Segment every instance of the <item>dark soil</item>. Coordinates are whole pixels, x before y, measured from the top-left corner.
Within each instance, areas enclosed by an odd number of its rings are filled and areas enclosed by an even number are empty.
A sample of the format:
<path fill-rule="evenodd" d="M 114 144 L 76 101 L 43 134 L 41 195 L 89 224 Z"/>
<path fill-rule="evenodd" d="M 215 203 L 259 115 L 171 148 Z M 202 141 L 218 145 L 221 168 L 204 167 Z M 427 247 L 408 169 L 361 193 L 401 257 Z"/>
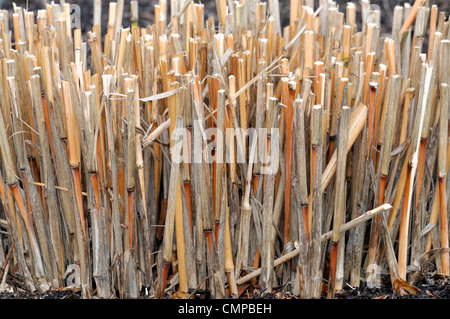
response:
<path fill-rule="evenodd" d="M 391 284 L 388 278 L 385 278 L 379 288 L 370 288 L 362 281 L 359 288 L 353 288 L 347 285 L 342 292 L 336 293 L 335 298 L 338 299 L 450 299 L 450 281 L 438 275 L 429 275 L 422 279 L 416 288 L 420 291 L 415 294 L 406 294 L 402 296 L 397 295 L 393 292 Z M 298 297 L 286 291 L 281 287 L 274 287 L 272 293 L 262 293 L 259 285 L 254 284 L 252 285 L 247 285 L 240 295 L 239 299 L 298 299 Z M 324 293 L 321 299 L 326 299 L 328 294 Z"/>
<path fill-rule="evenodd" d="M 382 279 L 380 288 L 370 288 L 362 281 L 360 288 L 353 288 L 347 285 L 342 292 L 336 293 L 335 298 L 338 299 L 450 299 L 450 280 L 437 275 L 426 275 L 416 287 L 420 291 L 415 294 L 407 294 L 400 296 L 393 293 L 391 284 L 388 278 Z M 15 291 L 0 293 L 0 299 L 81 299 L 80 289 L 70 288 L 66 288 L 51 290 L 44 293 L 40 293 L 36 292 L 32 293 L 26 291 L 21 278 L 17 271 L 12 274 L 8 274 L 6 282 Z M 274 287 L 272 293 L 263 293 L 260 286 L 256 284 L 245 284 L 239 287 L 240 299 L 300 299 L 282 287 Z M 210 299 L 209 292 L 196 291 L 193 295 L 193 299 Z M 149 296 L 142 295 L 139 299 L 149 299 Z M 326 292 L 321 299 L 327 299 Z M 170 298 L 168 293 L 166 298 Z"/>
<path fill-rule="evenodd" d="M 390 282 L 383 283 L 380 288 L 370 288 L 363 284 L 359 289 L 353 289 L 347 286 L 344 291 L 336 295 L 336 299 L 450 299 L 450 282 L 442 277 L 436 275 L 434 276 L 428 276 L 423 279 L 416 288 L 420 289 L 420 292 L 413 294 L 407 294 L 403 296 L 399 296 L 393 293 Z"/>
<path fill-rule="evenodd" d="M 0 293 L 0 299 L 81 299 L 80 293 L 76 293 L 69 290 L 60 291 L 58 290 L 53 290 L 43 293 L 31 293 L 27 292 L 7 293 Z"/>
<path fill-rule="evenodd" d="M 393 293 L 389 282 L 382 284 L 380 288 L 369 288 L 363 282 L 360 288 L 354 289 L 347 286 L 343 292 L 336 294 L 336 298 L 341 299 L 450 299 L 450 282 L 437 276 L 427 276 L 418 285 L 419 293 L 412 295 L 398 296 Z M 53 290 L 43 293 L 33 293 L 27 292 L 19 275 L 15 272 L 13 275 L 9 274 L 6 281 L 15 291 L 0 293 L 0 299 L 81 299 L 80 291 L 67 288 L 59 290 Z M 252 284 L 240 288 L 240 298 L 265 299 L 297 299 L 281 287 L 276 288 L 272 294 L 262 293 L 258 285 Z M 390 32 L 393 9 L 396 5 L 408 2 L 412 4 L 415 0 L 372 0 L 371 3 L 379 6 L 382 11 L 381 17 L 382 33 Z M 153 6 L 159 2 L 154 0 L 139 0 L 139 24 L 143 27 L 154 23 Z M 70 0 L 66 3 L 77 3 L 81 8 L 81 27 L 85 33 L 92 27 L 92 0 Z M 15 0 L 16 5 L 28 9 L 37 13 L 37 10 L 44 8 L 45 0 Z M 280 6 L 281 21 L 284 27 L 289 23 L 289 0 L 279 0 Z M 205 19 L 216 15 L 215 0 L 195 1 L 205 3 Z M 110 0 L 102 0 L 102 33 L 105 34 L 108 18 L 108 9 Z M 440 10 L 445 10 L 448 16 L 450 9 L 450 0 L 431 0 L 431 4 L 438 4 Z M 129 1 L 127 0 L 124 7 L 123 20 L 124 27 L 130 26 L 130 14 Z M 0 1 L 0 8 L 12 11 L 14 1 L 8 0 Z M 340 12 L 344 10 L 347 0 L 335 0 L 340 6 Z M 209 297 L 199 291 L 194 297 L 205 300 Z M 358 13 L 360 9 L 359 1 L 355 0 L 357 7 Z M 146 295 L 140 298 L 148 298 Z"/>
<path fill-rule="evenodd" d="M 371 0 L 371 4 L 379 6 L 381 10 L 381 19 L 382 33 L 389 32 L 391 27 L 393 10 L 396 5 L 401 5 L 407 2 L 412 4 L 415 0 Z M 78 4 L 81 9 L 81 28 L 85 31 L 89 30 L 92 26 L 93 12 L 92 8 L 93 4 L 93 0 L 66 0 L 66 3 Z M 139 0 L 139 25 L 143 27 L 154 23 L 153 6 L 160 2 L 155 0 Z M 28 10 L 37 12 L 37 10 L 44 8 L 45 0 L 4 0 L 2 9 L 12 10 L 14 1 L 18 7 L 26 8 L 28 3 Z M 290 0 L 279 0 L 280 8 L 280 16 L 282 25 L 285 26 L 289 24 Z M 196 0 L 196 2 L 205 4 L 205 19 L 217 15 L 215 3 L 215 0 Z M 102 34 L 106 33 L 108 17 L 109 3 L 116 0 L 102 0 Z M 126 0 L 124 5 L 123 20 L 124 27 L 130 27 L 130 1 Z M 430 0 L 431 4 L 437 4 L 440 10 L 445 10 L 447 15 L 450 13 L 450 1 L 446 0 Z M 340 7 L 340 11 L 344 13 L 346 4 L 349 0 L 335 0 Z M 357 5 L 357 12 L 360 12 L 360 0 L 353 0 Z M 170 1 L 168 1 L 168 10 L 170 10 Z M 316 8 L 319 1 L 315 0 Z M 60 1 L 55 0 L 55 4 Z"/>

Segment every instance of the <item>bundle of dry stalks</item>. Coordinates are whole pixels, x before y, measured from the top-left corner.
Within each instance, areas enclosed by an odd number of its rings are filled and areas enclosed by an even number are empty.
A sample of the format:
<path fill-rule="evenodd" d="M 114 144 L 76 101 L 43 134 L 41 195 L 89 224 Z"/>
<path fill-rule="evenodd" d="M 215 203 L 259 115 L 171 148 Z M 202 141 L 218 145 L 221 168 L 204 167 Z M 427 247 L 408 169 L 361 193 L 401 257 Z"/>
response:
<path fill-rule="evenodd" d="M 99 1 L 94 1 L 94 27 L 83 36 L 80 29 L 71 29 L 70 4 L 50 4 L 35 14 L 17 6 L 12 12 L 0 11 L 0 142 L 1 162 L 0 261 L 6 278 L 9 269 L 17 269 L 29 291 L 45 291 L 78 283 L 84 298 L 137 298 L 145 293 L 155 298 L 189 298 L 206 290 L 215 298 L 238 297 L 250 282 L 264 294 L 278 287 L 302 298 L 332 297 L 346 286 L 376 285 L 380 274 L 385 272 L 396 294 L 414 293 L 422 274 L 434 272 L 449 277 L 448 207 L 450 154 L 448 150 L 450 23 L 444 13 L 424 0 L 396 7 L 391 34 L 380 33 L 380 11 L 371 8 L 369 0 L 360 0 L 362 17 L 357 16 L 355 2 L 339 9 L 334 1 L 290 0 L 290 24 L 281 29 L 278 1 L 216 1 L 217 17 L 204 20 L 204 6 L 191 0 L 160 2 L 154 6 L 155 24 L 139 27 L 137 1 L 131 1 L 131 28 L 122 28 L 124 0 L 110 3 L 107 34 L 101 34 Z"/>

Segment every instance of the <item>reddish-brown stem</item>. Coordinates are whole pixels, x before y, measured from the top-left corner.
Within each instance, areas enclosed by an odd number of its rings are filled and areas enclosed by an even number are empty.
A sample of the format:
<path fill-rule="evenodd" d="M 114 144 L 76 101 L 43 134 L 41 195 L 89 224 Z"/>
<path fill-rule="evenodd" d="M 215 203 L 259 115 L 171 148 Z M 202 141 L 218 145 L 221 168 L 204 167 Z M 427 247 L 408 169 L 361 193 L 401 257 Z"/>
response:
<path fill-rule="evenodd" d="M 40 177 L 40 168 L 38 167 L 36 159 L 32 158 L 34 159 L 30 160 L 30 168 L 33 169 L 34 174 L 35 178 L 35 182 L 39 183 L 41 182 Z M 46 208 L 46 204 L 44 190 L 40 187 L 39 186 L 38 191 L 40 196 L 43 209 L 45 218 L 47 215 Z"/>
<path fill-rule="evenodd" d="M 118 188 L 120 197 L 123 199 L 125 198 L 125 181 L 124 183 L 125 177 L 125 165 L 121 164 L 118 164 L 117 166 L 118 180 Z M 124 211 L 123 206 L 119 206 L 121 207 L 120 211 L 121 215 L 121 220 L 123 220 Z"/>
<path fill-rule="evenodd" d="M 80 172 L 80 168 L 78 167 L 73 167 L 72 169 L 73 177 L 75 192 L 80 218 L 82 228 L 84 237 L 85 241 L 86 239 L 86 235 L 85 222 L 82 196 L 81 179 Z"/>
<path fill-rule="evenodd" d="M 191 233 L 191 236 L 193 236 L 192 216 L 191 197 L 191 186 L 189 181 L 185 181 L 184 184 L 185 194 L 188 212 L 190 229 Z"/>
<path fill-rule="evenodd" d="M 330 278 L 329 293 L 329 297 L 330 299 L 334 298 L 334 294 L 335 284 L 336 274 L 337 256 L 339 243 L 337 242 L 332 242 L 331 256 L 330 263 L 330 272 L 331 270 Z"/>
<path fill-rule="evenodd" d="M 98 175 L 97 173 L 93 173 L 89 174 L 93 186 L 95 201 L 96 199 L 96 206 L 98 212 L 100 205 L 100 203 L 99 186 Z"/>
<path fill-rule="evenodd" d="M 27 233 L 30 239 L 30 241 L 33 241 L 35 237 L 31 226 L 27 217 L 26 209 L 25 206 L 22 195 L 17 184 L 13 184 L 15 185 L 10 186 L 13 196 L 23 220 Z"/>
<path fill-rule="evenodd" d="M 133 227 L 134 207 L 134 202 L 135 190 L 133 189 L 129 189 L 128 192 L 128 210 L 129 230 L 129 247 L 132 248 L 133 240 Z"/>
<path fill-rule="evenodd" d="M 310 149 L 312 150 L 311 153 L 311 180 L 314 181 L 316 177 L 316 171 L 317 153 L 317 147 L 314 146 Z M 312 217 L 311 213 L 308 208 L 308 225 L 311 225 Z M 312 182 L 311 184 L 311 189 L 312 187 Z M 312 193 L 312 188 L 311 190 L 311 195 Z M 311 204 L 310 202 L 309 205 Z"/>
<path fill-rule="evenodd" d="M 49 116 L 48 106 L 47 99 L 45 94 L 41 95 L 42 105 L 44 115 L 44 119 L 49 142 L 50 148 L 53 158 L 54 158 L 55 154 L 54 150 L 53 145 L 51 134 L 51 130 Z"/>
<path fill-rule="evenodd" d="M 260 179 L 260 174 L 254 174 L 253 177 L 253 191 L 255 197 L 256 195 L 256 194 Z M 256 250 L 255 257 L 253 267 L 255 268 L 259 268 L 260 258 L 261 257 L 259 248 L 258 246 Z"/>
<path fill-rule="evenodd" d="M 97 174 L 100 179 L 99 184 L 99 188 L 100 186 L 102 190 L 104 186 L 104 173 L 103 168 L 104 170 L 103 164 L 101 147 L 101 143 L 100 135 L 97 141 L 96 148 L 97 158 L 98 170 Z"/>
<path fill-rule="evenodd" d="M 303 205 L 301 208 L 302 212 L 303 220 L 305 230 L 305 234 L 308 241 L 310 237 L 310 229 L 308 215 L 308 205 Z"/>
<path fill-rule="evenodd" d="M 212 173 L 212 185 L 213 189 L 212 193 L 213 197 L 213 211 L 215 220 L 215 224 L 214 228 L 216 244 L 217 244 L 219 227 L 219 220 L 220 212 L 217 211 L 217 204 L 216 191 L 216 178 L 217 180 L 216 173 L 216 161 L 213 162 Z M 214 148 L 211 153 L 213 157 L 214 157 L 216 153 Z"/>
<path fill-rule="evenodd" d="M 27 182 L 27 181 L 24 169 L 23 171 L 22 169 L 21 172 L 22 180 L 24 181 L 23 185 L 26 197 L 27 205 L 28 210 L 32 226 L 33 224 L 34 226 L 34 222 L 33 220 L 31 204 L 29 194 Z"/>
<path fill-rule="evenodd" d="M 208 244 L 208 248 L 210 256 L 212 255 L 212 244 L 213 246 L 212 231 L 210 230 L 206 231 L 204 231 L 205 235 L 205 237 L 207 240 Z"/>
<path fill-rule="evenodd" d="M 257 247 L 254 261 L 253 266 L 255 268 L 259 268 L 260 260 L 261 257 L 259 247 Z"/>
<path fill-rule="evenodd" d="M 333 150 L 334 144 L 335 143 L 334 138 L 331 138 L 330 136 L 329 145 L 327 158 L 327 162 L 329 162 L 333 154 Z"/>
<path fill-rule="evenodd" d="M 369 250 L 368 251 L 368 257 L 369 265 L 374 263 L 376 258 L 376 254 L 378 250 L 379 235 L 380 221 L 380 216 L 378 216 L 372 220 L 374 224 L 372 228 L 373 233 L 371 234 Z M 381 176 L 380 179 L 379 197 L 378 202 L 380 206 L 383 203 L 386 184 L 387 178 L 386 176 Z"/>
<path fill-rule="evenodd" d="M 372 135 L 374 126 L 375 108 L 375 104 L 376 100 L 377 90 L 376 86 L 371 84 L 370 87 L 369 98 L 369 102 L 367 130 L 368 137 L 367 144 L 367 154 L 371 154 L 370 153 L 372 142 Z"/>
<path fill-rule="evenodd" d="M 386 185 L 387 177 L 385 176 L 381 176 L 380 179 L 379 200 L 378 201 L 379 206 L 380 205 L 383 204 L 384 198 L 385 189 Z"/>
<path fill-rule="evenodd" d="M 373 144 L 374 148 L 377 144 L 378 132 L 380 124 L 381 117 L 380 115 L 382 112 L 383 92 L 385 84 L 386 68 L 381 68 L 380 66 L 380 77 L 378 91 L 378 97 L 376 102 L 374 118 L 372 146 Z M 379 154 L 379 148 L 376 153 L 377 154 Z M 372 159 L 373 157 L 373 153 L 372 153 Z M 377 168 L 377 165 L 374 167 Z"/>
<path fill-rule="evenodd" d="M 2 281 L 3 277 L 4 271 L 8 263 L 12 252 L 12 247 L 13 247 L 12 245 L 9 249 L 9 250 L 6 256 L 4 261 L 3 266 L 0 270 L 1 271 L 0 274 L 0 282 Z"/>
<path fill-rule="evenodd" d="M 214 224 L 214 229 L 215 239 L 215 243 L 217 246 L 218 237 L 219 233 L 220 223 L 219 221 L 215 221 Z"/>
<path fill-rule="evenodd" d="M 407 239 L 408 235 L 407 231 L 408 223 L 408 204 L 407 204 L 410 194 L 410 189 L 411 175 L 412 167 L 408 165 L 407 171 L 404 194 L 403 198 L 403 202 L 401 214 L 400 228 L 399 237 L 398 264 L 399 264 L 399 277 L 404 280 L 406 279 L 407 250 Z"/>
<path fill-rule="evenodd" d="M 426 149 L 427 141 L 426 139 L 421 139 L 420 144 L 419 153 L 418 164 L 417 173 L 416 192 L 415 207 L 417 207 L 419 197 L 421 192 L 423 176 L 424 171 L 425 159 L 425 153 Z"/>

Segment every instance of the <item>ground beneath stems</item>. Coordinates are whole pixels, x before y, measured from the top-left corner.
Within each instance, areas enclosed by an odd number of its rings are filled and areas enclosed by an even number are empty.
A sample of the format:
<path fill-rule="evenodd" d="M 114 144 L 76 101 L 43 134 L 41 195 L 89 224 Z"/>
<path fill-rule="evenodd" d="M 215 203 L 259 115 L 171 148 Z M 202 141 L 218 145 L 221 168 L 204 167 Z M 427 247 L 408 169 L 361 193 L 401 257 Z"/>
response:
<path fill-rule="evenodd" d="M 421 291 L 416 294 L 407 294 L 403 296 L 399 296 L 393 293 L 389 279 L 382 279 L 381 284 L 379 288 L 371 288 L 367 286 L 365 282 L 361 282 L 360 287 L 354 288 L 346 285 L 343 291 L 336 293 L 335 298 L 338 299 L 450 299 L 450 280 L 438 275 L 426 275 L 419 283 L 416 287 Z M 9 290 L 0 294 L 0 299 L 81 299 L 81 294 L 80 289 L 66 287 L 64 288 L 51 290 L 44 293 L 33 293 L 26 291 L 21 278 L 19 274 L 8 274 L 6 283 Z M 293 295 L 284 287 L 274 287 L 272 293 L 262 293 L 260 285 L 254 284 L 247 284 L 240 287 L 239 292 L 240 294 L 239 299 L 299 299 L 298 296 Z M 193 294 L 193 299 L 209 299 L 211 295 L 199 292 Z M 142 295 L 140 299 L 149 299 L 149 296 Z M 326 293 L 322 295 L 322 299 L 327 299 Z M 166 297 L 170 297 L 168 293 Z"/>

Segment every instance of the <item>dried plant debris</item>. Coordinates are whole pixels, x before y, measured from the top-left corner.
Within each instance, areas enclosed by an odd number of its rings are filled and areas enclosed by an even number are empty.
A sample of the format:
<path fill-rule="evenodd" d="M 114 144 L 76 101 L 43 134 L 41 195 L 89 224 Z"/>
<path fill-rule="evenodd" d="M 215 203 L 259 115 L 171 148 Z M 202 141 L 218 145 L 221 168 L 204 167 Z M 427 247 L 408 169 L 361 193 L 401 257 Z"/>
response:
<path fill-rule="evenodd" d="M 295 0 L 286 1 L 216 0 L 212 5 L 190 0 L 151 3 L 134 1 L 103 2 L 95 0 L 86 5 L 92 7 L 92 22 L 86 22 L 77 8 L 66 1 L 46 3 L 37 11 L 15 4 L 0 12 L 0 292 L 1 298 L 143 298 L 200 299 L 251 298 L 301 299 L 340 298 L 447 298 L 450 260 L 448 209 L 450 156 L 449 143 L 450 25 L 447 6 L 424 0 L 402 3 L 390 9 L 366 0 L 356 2 Z"/>

